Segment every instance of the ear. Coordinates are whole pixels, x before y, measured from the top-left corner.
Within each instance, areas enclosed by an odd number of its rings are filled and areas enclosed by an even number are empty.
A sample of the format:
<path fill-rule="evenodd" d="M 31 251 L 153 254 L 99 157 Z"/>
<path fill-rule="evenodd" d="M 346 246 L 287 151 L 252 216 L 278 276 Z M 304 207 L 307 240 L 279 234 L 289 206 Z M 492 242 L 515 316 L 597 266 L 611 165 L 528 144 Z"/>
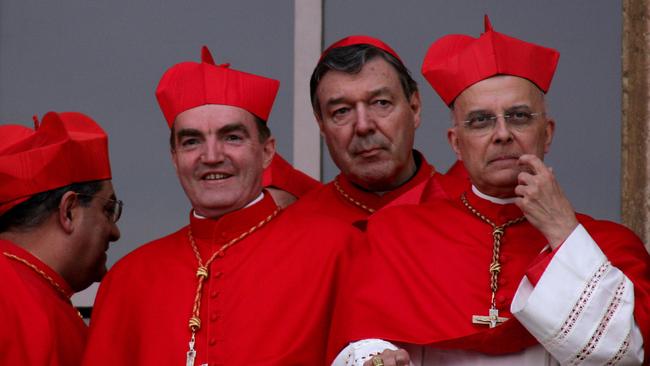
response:
<path fill-rule="evenodd" d="M 265 170 L 271 163 L 276 151 L 276 142 L 274 137 L 270 136 L 266 141 L 263 146 L 263 166 Z"/>
<path fill-rule="evenodd" d="M 411 96 L 409 101 L 409 105 L 414 115 L 414 127 L 416 130 L 419 126 L 421 122 L 421 101 L 419 93 L 420 92 L 416 90 Z"/>
<path fill-rule="evenodd" d="M 456 126 L 452 127 L 447 130 L 447 135 L 448 141 L 452 149 L 455 153 L 458 160 L 462 161 L 461 153 L 460 152 L 458 131 Z"/>
<path fill-rule="evenodd" d="M 546 137 L 544 145 L 544 152 L 545 154 L 549 152 L 550 151 L 550 147 L 553 139 L 555 127 L 555 121 L 552 119 L 548 119 L 545 127 Z"/>
<path fill-rule="evenodd" d="M 67 191 L 62 197 L 59 204 L 58 211 L 58 222 L 61 227 L 65 232 L 69 234 L 74 231 L 74 226 L 76 223 L 77 216 L 79 213 L 77 209 L 79 206 L 79 201 L 78 197 L 76 193 L 72 191 Z"/>

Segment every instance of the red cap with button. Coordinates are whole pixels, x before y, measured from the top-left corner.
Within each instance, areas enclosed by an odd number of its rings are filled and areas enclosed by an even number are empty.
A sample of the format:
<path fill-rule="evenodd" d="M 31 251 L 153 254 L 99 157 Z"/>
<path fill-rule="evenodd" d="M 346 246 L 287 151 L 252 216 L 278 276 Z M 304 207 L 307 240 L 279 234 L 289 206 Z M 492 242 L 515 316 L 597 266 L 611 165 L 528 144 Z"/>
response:
<path fill-rule="evenodd" d="M 156 89 L 156 98 L 168 124 L 171 128 L 178 114 L 195 107 L 210 104 L 218 104 L 239 107 L 249 112 L 263 120 L 267 121 L 279 88 L 279 81 L 229 68 L 229 64 L 216 65 L 208 49 L 205 45 L 202 49 L 202 63 L 185 62 L 174 65 L 164 73 Z"/>
<path fill-rule="evenodd" d="M 451 104 L 460 93 L 473 84 L 496 75 L 511 75 L 528 79 L 546 93 L 550 86 L 559 58 L 559 52 L 553 49 L 526 42 L 494 31 L 486 14 L 484 19 L 485 25 L 485 31 L 478 39 L 465 35 L 447 35 L 434 42 L 430 47 L 424 59 L 421 72 L 433 88 L 447 105 Z"/>
<path fill-rule="evenodd" d="M 70 184 L 111 178 L 107 136 L 103 129 L 89 117 L 77 112 L 66 112 L 62 113 L 48 112 L 40 123 L 35 118 L 35 130 L 17 125 L 0 125 L 0 199 L 0 216 L 16 205 L 25 201 L 35 194 L 66 186 Z"/>

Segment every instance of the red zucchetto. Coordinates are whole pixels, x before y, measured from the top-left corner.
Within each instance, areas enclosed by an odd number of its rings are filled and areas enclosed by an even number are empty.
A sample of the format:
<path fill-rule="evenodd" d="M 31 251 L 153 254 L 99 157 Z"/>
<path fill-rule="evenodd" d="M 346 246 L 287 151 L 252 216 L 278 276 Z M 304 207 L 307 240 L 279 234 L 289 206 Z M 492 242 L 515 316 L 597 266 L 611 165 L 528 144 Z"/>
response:
<path fill-rule="evenodd" d="M 333 49 L 345 47 L 355 45 L 360 45 L 364 44 L 373 46 L 387 52 L 393 56 L 401 62 L 403 62 L 398 55 L 389 45 L 382 41 L 376 38 L 368 36 L 362 35 L 353 35 L 344 38 L 336 42 L 329 46 L 326 50 L 322 52 L 319 62 Z"/>
<path fill-rule="evenodd" d="M 50 112 L 45 115 L 40 124 L 36 121 L 35 131 L 20 125 L 0 125 L 0 199 L 0 215 L 36 194 L 72 184 L 111 178 L 107 135 L 99 125 L 86 115 L 75 112 L 60 113 Z"/>
<path fill-rule="evenodd" d="M 446 104 L 450 105 L 459 94 L 470 86 L 480 81 L 496 75 L 512 75 L 527 79 L 535 84 L 544 92 L 548 92 L 559 58 L 559 52 L 553 49 L 526 42 L 494 31 L 486 14 L 485 19 L 485 31 L 478 39 L 465 35 L 448 35 L 439 39 L 432 44 L 426 54 L 421 70 L 423 75 Z"/>
<path fill-rule="evenodd" d="M 202 63 L 185 62 L 174 65 L 164 73 L 156 89 L 156 98 L 168 124 L 171 128 L 177 116 L 184 111 L 196 107 L 209 104 L 227 105 L 242 108 L 263 120 L 267 121 L 279 88 L 279 81 L 264 77 L 232 69 L 226 64 L 216 65 L 207 47 L 203 46 L 202 51 Z"/>

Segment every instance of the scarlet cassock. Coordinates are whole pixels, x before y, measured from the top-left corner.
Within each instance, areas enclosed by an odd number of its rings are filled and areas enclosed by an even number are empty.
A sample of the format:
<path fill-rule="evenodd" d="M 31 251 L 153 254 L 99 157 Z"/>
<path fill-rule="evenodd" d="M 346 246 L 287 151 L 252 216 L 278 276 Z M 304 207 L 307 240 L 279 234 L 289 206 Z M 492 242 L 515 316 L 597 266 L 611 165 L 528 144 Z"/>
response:
<path fill-rule="evenodd" d="M 142 246 L 115 264 L 101 284 L 92 317 L 89 342 L 84 359 L 85 365 L 254 365 L 323 364 L 336 287 L 340 286 L 337 268 L 344 266 L 360 235 L 356 229 L 335 219 L 297 213 L 291 209 L 281 211 L 267 191 L 245 206 L 217 218 L 202 218 L 190 212 L 189 224 L 172 234 Z M 164 74 L 157 89 L 157 99 L 171 128 L 179 112 L 206 104 L 222 104 L 241 108 L 266 121 L 279 86 L 277 81 L 215 64 L 208 50 L 204 48 L 201 63 L 187 62 L 175 65 Z M 280 174 L 271 176 L 273 182 L 297 183 Z M 305 191 L 301 186 L 286 189 L 297 196 Z M 270 183 L 276 187 L 287 188 L 284 183 Z M 293 171 L 285 165 L 280 171 Z"/>
<path fill-rule="evenodd" d="M 544 236 L 525 219 L 513 199 L 504 200 L 486 196 L 466 182 L 464 186 L 443 187 L 450 199 L 425 199 L 426 204 L 395 207 L 373 215 L 368 224 L 368 247 L 360 253 L 352 270 L 344 276 L 351 278 L 342 291 L 334 320 L 329 356 L 338 365 L 360 365 L 384 349 L 407 348 L 414 364 L 485 365 L 640 364 L 650 350 L 646 340 L 650 339 L 650 258 L 639 238 L 623 226 L 577 214 L 579 225 L 556 250 L 550 251 Z M 559 55 L 557 51 L 532 44 L 495 32 L 486 17 L 486 32 L 479 38 L 457 35 L 443 37 L 432 45 L 424 61 L 423 74 L 448 106 L 468 86 L 494 75 L 506 74 L 527 78 L 545 92 L 549 88 Z"/>
<path fill-rule="evenodd" d="M 333 181 L 311 190 L 294 204 L 296 210 L 307 213 L 314 213 L 319 212 L 365 228 L 365 220 L 374 213 L 388 206 L 419 202 L 424 195 L 428 195 L 428 191 L 439 185 L 431 180 L 445 179 L 443 175 L 435 171 L 432 165 L 428 164 L 423 156 L 418 152 L 414 150 L 415 158 L 418 163 L 418 171 L 409 181 L 394 190 L 385 193 L 381 195 L 367 191 L 355 184 L 342 174 L 338 175 Z M 443 190 L 438 189 L 434 192 L 444 194 Z"/>
<path fill-rule="evenodd" d="M 642 354 L 643 339 L 650 337 L 650 260 L 640 240 L 624 226 L 578 214 L 581 224 L 555 252 L 549 252 L 544 236 L 525 220 L 505 228 L 499 255 L 500 269 L 495 300 L 500 325 L 490 329 L 488 322 L 476 322 L 476 316 L 489 316 L 491 296 L 489 267 L 493 259 L 493 228 L 473 213 L 459 200 L 440 200 L 421 205 L 394 207 L 372 217 L 368 225 L 368 248 L 359 255 L 342 295 L 334 323 L 330 360 L 350 342 L 359 340 L 339 355 L 338 364 L 361 365 L 371 354 L 400 346 L 410 350 L 414 364 L 433 364 L 440 361 L 449 364 L 554 364 L 554 359 L 563 364 L 585 360 L 616 361 L 624 365 Z M 466 200 L 469 205 L 499 226 L 523 215 L 516 205 L 496 203 L 476 195 L 469 188 Z M 391 344 L 376 339 L 390 340 Z"/>
<path fill-rule="evenodd" d="M 188 326 L 196 302 L 198 260 L 191 243 L 195 243 L 204 262 L 227 244 L 245 235 L 228 248 L 209 265 L 201 293 L 199 313 L 200 327 L 196 333 L 194 348 L 196 352 L 195 364 L 256 365 L 323 364 L 334 294 L 342 279 L 337 276 L 336 269 L 346 264 L 347 248 L 352 249 L 358 237 L 351 227 L 337 222 L 330 218 L 307 217 L 287 209 L 281 213 L 269 195 L 265 194 L 262 200 L 247 208 L 233 212 L 215 220 L 190 216 L 190 225 L 168 236 L 145 245 L 128 255 L 113 267 L 101 284 L 92 318 L 90 340 L 84 363 L 90 365 L 185 365 L 191 331 Z"/>
<path fill-rule="evenodd" d="M 64 366 L 80 364 L 87 336 L 87 326 L 70 301 L 73 291 L 61 275 L 41 260 L 16 244 L 6 240 L 0 240 L 0 339 L 0 365 Z M 35 130 L 19 125 L 0 125 L 0 215 L 11 214 L 10 210 L 36 194 L 72 184 L 111 178 L 107 137 L 99 125 L 87 116 L 76 112 L 48 112 L 40 123 L 35 117 Z"/>
<path fill-rule="evenodd" d="M 4 365 L 49 365 L 56 366 L 79 365 L 82 357 L 87 335 L 87 327 L 70 301 L 73 291 L 61 276 L 40 260 L 13 243 L 0 239 L 0 308 L 0 363 Z"/>

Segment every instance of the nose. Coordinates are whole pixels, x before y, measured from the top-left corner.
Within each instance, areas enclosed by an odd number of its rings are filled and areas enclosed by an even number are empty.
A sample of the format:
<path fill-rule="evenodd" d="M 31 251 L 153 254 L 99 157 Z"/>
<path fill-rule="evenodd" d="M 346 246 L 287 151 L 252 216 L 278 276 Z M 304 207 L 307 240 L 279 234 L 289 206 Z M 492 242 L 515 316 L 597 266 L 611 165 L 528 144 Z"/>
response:
<path fill-rule="evenodd" d="M 215 164 L 221 162 L 223 159 L 223 147 L 219 141 L 214 140 L 212 141 L 208 141 L 205 145 L 204 150 L 201 155 L 201 161 L 206 164 Z"/>
<path fill-rule="evenodd" d="M 366 135 L 372 133 L 376 128 L 375 120 L 366 105 L 360 103 L 356 108 L 356 116 L 355 133 L 358 135 Z"/>
<path fill-rule="evenodd" d="M 499 144 L 504 144 L 509 143 L 513 141 L 513 137 L 511 132 L 503 115 L 498 115 L 495 124 L 493 134 L 493 142 Z"/>
<path fill-rule="evenodd" d="M 113 222 L 112 225 L 110 233 L 109 240 L 110 242 L 114 242 L 118 240 L 121 236 L 121 233 L 117 225 L 118 224 Z"/>

